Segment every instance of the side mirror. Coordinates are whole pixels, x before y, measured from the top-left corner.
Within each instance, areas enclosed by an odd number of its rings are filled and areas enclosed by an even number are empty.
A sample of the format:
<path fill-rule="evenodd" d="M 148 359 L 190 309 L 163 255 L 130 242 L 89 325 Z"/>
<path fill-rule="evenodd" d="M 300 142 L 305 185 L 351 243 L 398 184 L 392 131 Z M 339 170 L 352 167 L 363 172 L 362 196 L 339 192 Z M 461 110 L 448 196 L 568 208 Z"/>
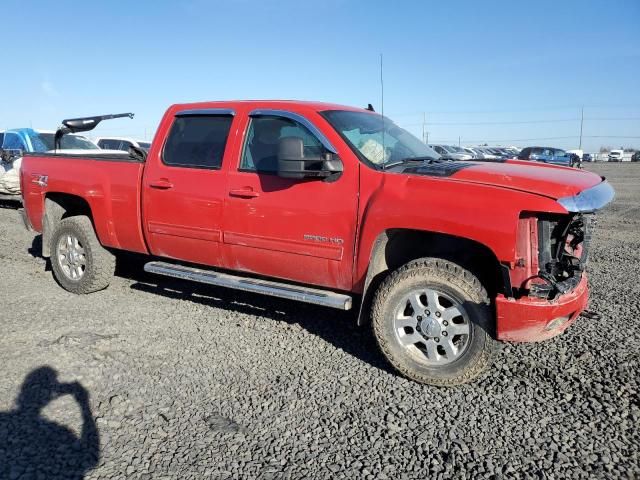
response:
<path fill-rule="evenodd" d="M 325 178 L 340 174 L 343 170 L 342 162 L 333 154 L 328 152 L 322 155 L 312 156 L 305 156 L 303 140 L 298 137 L 284 137 L 279 140 L 277 160 L 278 160 L 278 176 L 285 178 L 292 178 L 296 179 L 309 178 Z"/>

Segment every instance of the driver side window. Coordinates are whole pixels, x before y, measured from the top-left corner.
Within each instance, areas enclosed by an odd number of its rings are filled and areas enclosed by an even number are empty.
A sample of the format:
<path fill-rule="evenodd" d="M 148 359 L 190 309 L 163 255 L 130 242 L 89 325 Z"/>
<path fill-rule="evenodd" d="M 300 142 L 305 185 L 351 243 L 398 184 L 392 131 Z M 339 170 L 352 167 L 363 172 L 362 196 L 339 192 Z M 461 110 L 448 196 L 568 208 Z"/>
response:
<path fill-rule="evenodd" d="M 277 116 L 256 116 L 251 118 L 245 139 L 239 171 L 243 171 L 272 174 L 277 173 L 278 167 L 278 158 L 277 160 L 279 142 L 282 138 L 295 137 L 303 139 L 304 155 L 309 157 L 318 156 L 323 153 L 323 147 L 320 141 L 303 125 L 293 120 Z"/>

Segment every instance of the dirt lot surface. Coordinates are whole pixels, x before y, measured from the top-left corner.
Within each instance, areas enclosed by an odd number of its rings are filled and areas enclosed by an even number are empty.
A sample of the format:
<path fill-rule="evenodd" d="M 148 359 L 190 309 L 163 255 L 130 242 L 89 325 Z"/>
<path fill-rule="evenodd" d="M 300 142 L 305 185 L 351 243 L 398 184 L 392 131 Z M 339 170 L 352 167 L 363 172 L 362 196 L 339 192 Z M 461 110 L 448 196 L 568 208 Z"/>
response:
<path fill-rule="evenodd" d="M 107 290 L 87 296 L 74 296 L 58 287 L 41 256 L 39 238 L 23 229 L 17 210 L 8 203 L 0 203 L 0 478 L 187 478 L 514 478 L 639 478 L 640 466 L 640 164 L 597 164 L 586 167 L 607 176 L 617 190 L 617 200 L 601 214 L 591 256 L 590 275 L 592 290 L 590 309 L 601 314 L 600 320 L 582 318 L 563 336 L 538 344 L 504 345 L 491 372 L 477 383 L 458 388 L 440 389 L 419 385 L 393 374 L 378 353 L 368 330 L 356 328 L 350 315 L 325 309 L 145 275 L 140 258 L 120 257 L 117 277 Z"/>

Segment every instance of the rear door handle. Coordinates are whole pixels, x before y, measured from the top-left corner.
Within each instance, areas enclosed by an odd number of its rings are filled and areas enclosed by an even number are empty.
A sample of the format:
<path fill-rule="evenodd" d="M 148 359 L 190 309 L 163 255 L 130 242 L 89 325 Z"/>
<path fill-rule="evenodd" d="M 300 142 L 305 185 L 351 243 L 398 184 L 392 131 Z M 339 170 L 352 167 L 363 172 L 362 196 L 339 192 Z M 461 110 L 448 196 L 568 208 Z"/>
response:
<path fill-rule="evenodd" d="M 233 189 L 229 191 L 229 195 L 233 197 L 248 198 L 254 198 L 259 197 L 259 192 L 254 191 L 252 188 L 248 187 L 247 188 L 237 189 Z"/>
<path fill-rule="evenodd" d="M 159 189 L 164 189 L 164 190 L 173 188 L 174 185 L 167 179 L 163 178 L 152 182 L 148 185 L 152 188 Z"/>

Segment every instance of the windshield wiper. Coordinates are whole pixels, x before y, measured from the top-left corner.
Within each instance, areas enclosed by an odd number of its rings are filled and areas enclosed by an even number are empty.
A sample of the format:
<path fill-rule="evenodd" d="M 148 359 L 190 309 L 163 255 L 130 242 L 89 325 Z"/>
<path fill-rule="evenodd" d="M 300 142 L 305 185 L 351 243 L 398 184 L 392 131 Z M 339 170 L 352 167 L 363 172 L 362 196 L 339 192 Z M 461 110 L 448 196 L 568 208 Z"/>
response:
<path fill-rule="evenodd" d="M 414 162 L 423 163 L 428 163 L 430 164 L 435 162 L 439 162 L 443 161 L 439 158 L 435 158 L 432 156 L 417 156 L 415 157 L 407 157 L 389 164 L 384 164 L 384 169 L 390 168 L 396 166 Z"/>

